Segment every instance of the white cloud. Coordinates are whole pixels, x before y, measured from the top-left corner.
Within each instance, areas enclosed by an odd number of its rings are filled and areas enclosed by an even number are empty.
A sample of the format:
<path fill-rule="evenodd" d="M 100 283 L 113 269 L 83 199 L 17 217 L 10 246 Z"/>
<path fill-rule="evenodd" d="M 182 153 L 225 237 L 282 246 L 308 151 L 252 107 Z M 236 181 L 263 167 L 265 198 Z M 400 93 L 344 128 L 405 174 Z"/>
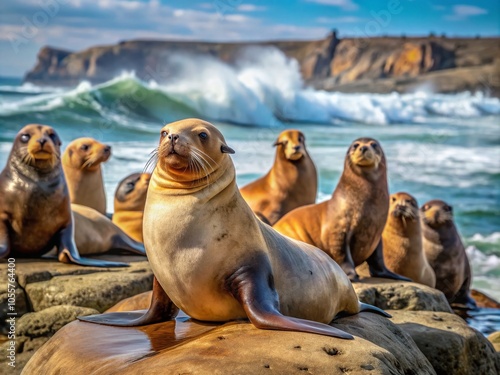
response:
<path fill-rule="evenodd" d="M 445 16 L 446 19 L 451 20 L 463 20 L 471 16 L 475 16 L 487 14 L 488 12 L 487 10 L 476 6 L 466 5 L 456 5 L 451 9 L 453 10 L 452 14 Z"/>
<path fill-rule="evenodd" d="M 336 24 L 355 23 L 365 21 L 365 19 L 360 17 L 352 16 L 346 16 L 344 17 L 320 17 L 316 18 L 316 22 L 323 24 Z"/>
<path fill-rule="evenodd" d="M 356 10 L 360 7 L 359 6 L 351 0 L 306 0 L 306 1 L 320 4 L 338 7 L 345 10 Z"/>
<path fill-rule="evenodd" d="M 263 6 L 259 6 L 252 4 L 243 4 L 239 6 L 238 5 L 237 10 L 243 12 L 248 12 L 263 11 L 267 9 L 267 7 Z"/>

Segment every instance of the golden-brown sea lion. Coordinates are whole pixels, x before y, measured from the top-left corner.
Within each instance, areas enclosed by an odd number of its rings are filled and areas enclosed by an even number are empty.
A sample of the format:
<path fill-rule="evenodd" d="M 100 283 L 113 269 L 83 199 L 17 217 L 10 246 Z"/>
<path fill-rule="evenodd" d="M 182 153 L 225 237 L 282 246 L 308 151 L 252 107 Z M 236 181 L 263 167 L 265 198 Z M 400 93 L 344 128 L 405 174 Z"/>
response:
<path fill-rule="evenodd" d="M 422 248 L 422 238 L 418 204 L 415 198 L 408 193 L 400 192 L 391 195 L 389 213 L 382 236 L 383 242 L 383 250 L 384 260 L 387 268 L 396 273 L 407 277 L 414 281 L 434 288 L 436 281 L 435 275 L 433 270 L 428 263 Z"/>
<path fill-rule="evenodd" d="M 297 208 L 286 215 L 274 225 L 274 229 L 287 236 L 311 244 L 323 250 L 328 254 L 340 265 L 351 281 L 357 281 L 359 277 L 354 268 L 367 260 L 371 276 L 404 280 L 409 280 L 390 271 L 385 266 L 383 259 L 381 235 L 388 215 L 389 199 L 386 170 L 386 161 L 384 153 L 378 142 L 371 138 L 359 138 L 352 143 L 346 154 L 343 173 L 337 186 L 330 200 L 320 203 Z"/>
<path fill-rule="evenodd" d="M 270 171 L 264 176 L 240 189 L 241 194 L 254 212 L 259 214 L 266 218 L 268 223 L 272 225 L 287 213 L 298 207 L 315 203 L 317 191 L 317 174 L 315 166 L 306 149 L 304 134 L 297 130 L 285 130 L 279 136 L 275 143 L 276 149 L 275 161 Z"/>
<path fill-rule="evenodd" d="M 63 154 L 62 165 L 67 182 L 71 200 L 70 202 L 90 207 L 105 215 L 106 213 L 106 198 L 101 167 L 101 163 L 106 162 L 111 155 L 111 146 L 103 144 L 92 138 L 78 138 L 69 144 Z"/>
<path fill-rule="evenodd" d="M 436 289 L 441 290 L 445 295 L 449 302 L 456 307 L 463 307 L 469 309 L 476 309 L 476 304 L 470 295 L 470 288 L 472 277 L 470 266 L 462 241 L 453 221 L 453 213 L 452 207 L 445 202 L 440 200 L 432 200 L 421 206 L 422 236 L 423 249 L 427 259 L 434 271 L 436 276 Z"/>
<path fill-rule="evenodd" d="M 60 151 L 61 141 L 54 129 L 45 125 L 32 124 L 26 126 L 17 134 L 6 166 L 0 175 L 0 258 L 9 256 L 14 257 L 38 257 L 44 255 L 56 247 L 59 261 L 67 263 L 74 263 L 87 266 L 111 267 L 116 266 L 126 266 L 128 264 L 83 258 L 79 254 L 73 238 L 73 223 L 67 186 L 61 166 L 60 157 Z"/>
<path fill-rule="evenodd" d="M 153 295 L 150 308 L 146 314 L 140 312 L 114 313 L 79 318 L 83 320 L 104 324 L 128 326 L 148 324 L 175 317 L 179 308 L 193 318 L 204 321 L 229 321 L 248 317 L 257 328 L 300 331 L 344 338 L 354 337 L 327 324 L 339 313 L 355 314 L 362 310 L 377 312 L 387 316 L 381 309 L 360 303 L 349 280 L 337 264 L 318 248 L 284 237 L 259 220 L 242 197 L 236 185 L 234 164 L 228 154 L 234 152 L 226 143 L 221 133 L 210 123 L 196 119 L 188 119 L 166 125 L 162 130 L 157 155 L 158 161 L 149 186 L 144 216 L 144 238 L 148 256 L 154 275 Z"/>
<path fill-rule="evenodd" d="M 149 182 L 151 177 L 150 173 L 134 173 L 121 181 L 115 193 L 114 204 L 114 212 L 112 218 L 113 223 L 119 227 L 132 238 L 137 241 L 143 242 L 142 225 L 143 227 L 143 214 Z"/>
<path fill-rule="evenodd" d="M 143 244 L 132 239 L 117 226 L 106 216 L 91 208 L 86 206 L 75 204 L 71 204 L 71 209 L 73 213 L 75 232 L 75 241 L 77 248 L 82 255 L 99 254 L 110 252 L 112 250 L 125 251 L 141 255 L 146 255 Z"/>

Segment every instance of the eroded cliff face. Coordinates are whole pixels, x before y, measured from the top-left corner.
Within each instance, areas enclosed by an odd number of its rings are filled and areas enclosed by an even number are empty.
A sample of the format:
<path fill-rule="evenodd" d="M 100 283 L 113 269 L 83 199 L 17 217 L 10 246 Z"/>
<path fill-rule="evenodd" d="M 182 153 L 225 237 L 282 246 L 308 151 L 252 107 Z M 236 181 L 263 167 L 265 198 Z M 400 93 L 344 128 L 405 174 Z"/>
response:
<path fill-rule="evenodd" d="M 109 80 L 124 71 L 134 71 L 139 79 L 163 82 L 176 73 L 165 63 L 172 55 L 180 53 L 196 56 L 210 56 L 231 63 L 236 61 L 244 49 L 257 46 L 278 48 L 287 56 L 298 61 L 305 82 L 319 89 L 346 91 L 388 92 L 392 91 L 405 92 L 430 81 L 435 92 L 452 92 L 464 90 L 488 91 L 497 96 L 500 91 L 500 83 L 498 77 L 500 62 L 499 38 L 472 39 L 444 38 L 399 38 L 395 37 L 360 39 L 338 39 L 334 32 L 325 39 L 314 41 L 292 41 L 253 43 L 215 43 L 172 41 L 129 41 L 110 46 L 99 46 L 75 53 L 49 47 L 40 50 L 36 66 L 26 74 L 25 80 L 36 84 L 73 85 L 83 80 L 99 83 Z"/>

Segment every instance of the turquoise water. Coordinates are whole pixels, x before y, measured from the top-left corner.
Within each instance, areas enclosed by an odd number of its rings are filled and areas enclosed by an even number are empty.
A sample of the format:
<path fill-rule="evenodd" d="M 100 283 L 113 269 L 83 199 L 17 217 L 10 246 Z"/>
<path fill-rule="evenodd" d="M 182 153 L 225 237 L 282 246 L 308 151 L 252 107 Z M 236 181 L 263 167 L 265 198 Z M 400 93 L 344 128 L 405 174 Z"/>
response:
<path fill-rule="evenodd" d="M 141 82 L 129 74 L 99 86 L 83 83 L 73 89 L 43 88 L 21 84 L 20 79 L 0 79 L 0 166 L 6 162 L 13 137 L 24 124 L 35 122 L 49 124 L 57 130 L 65 145 L 77 137 L 90 136 L 113 146 L 113 156 L 104 168 L 105 184 L 108 197 L 108 210 L 112 211 L 113 194 L 118 181 L 128 174 L 142 170 L 158 139 L 159 130 L 165 122 L 193 116 L 209 119 L 221 129 L 229 144 L 237 152 L 233 156 L 240 186 L 262 175 L 272 166 L 274 152 L 273 143 L 280 131 L 291 127 L 301 129 L 306 135 L 307 147 L 319 170 L 319 201 L 328 199 L 342 173 L 344 154 L 353 139 L 367 135 L 379 140 L 387 155 L 390 192 L 406 191 L 415 196 L 420 204 L 435 198 L 443 199 L 454 207 L 455 219 L 465 242 L 474 272 L 474 286 L 500 300 L 500 104 L 498 100 L 465 93 L 451 96 L 420 93 L 409 95 L 381 95 L 331 94 L 287 87 L 278 92 L 263 91 L 249 83 L 249 77 L 237 77 L 248 93 L 233 83 L 203 91 L 191 81 L 172 86 Z M 225 102 L 231 93 L 235 95 L 229 102 Z"/>

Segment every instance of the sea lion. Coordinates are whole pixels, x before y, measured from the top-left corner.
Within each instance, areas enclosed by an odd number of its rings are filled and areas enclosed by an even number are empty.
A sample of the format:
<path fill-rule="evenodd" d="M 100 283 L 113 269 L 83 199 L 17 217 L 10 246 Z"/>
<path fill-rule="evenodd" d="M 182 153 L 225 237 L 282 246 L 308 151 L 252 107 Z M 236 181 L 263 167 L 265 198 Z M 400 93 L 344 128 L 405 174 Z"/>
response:
<path fill-rule="evenodd" d="M 71 204 L 74 220 L 75 234 L 74 236 L 76 245 L 82 255 L 109 253 L 112 250 L 119 250 L 141 255 L 146 255 L 143 244 L 131 238 L 108 218 L 92 208 L 86 206 L 75 204 Z"/>
<path fill-rule="evenodd" d="M 421 227 L 418 203 L 414 197 L 407 193 L 400 192 L 390 195 L 390 205 L 389 214 L 382 234 L 384 262 L 389 269 L 396 273 L 407 277 L 414 281 L 434 288 L 436 281 L 435 275 L 433 270 L 428 263 L 422 248 Z"/>
<path fill-rule="evenodd" d="M 436 278 L 436 288 L 444 293 L 449 302 L 456 307 L 471 309 L 477 308 L 475 301 L 470 297 L 470 288 L 472 277 L 470 266 L 462 241 L 453 221 L 453 211 L 452 207 L 442 200 L 432 200 L 421 206 L 422 236 L 423 249 L 429 263 L 435 272 Z"/>
<path fill-rule="evenodd" d="M 106 213 L 106 198 L 101 168 L 101 163 L 106 162 L 111 155 L 111 146 L 99 142 L 92 138 L 78 138 L 69 144 L 63 154 L 62 165 L 67 182 L 71 200 L 71 203 L 79 204 L 90 207 L 105 215 Z"/>
<path fill-rule="evenodd" d="M 142 226 L 143 224 L 143 213 L 146 200 L 147 190 L 151 176 L 149 173 L 134 173 L 121 181 L 115 193 L 114 204 L 114 212 L 112 218 L 112 222 L 122 229 L 128 235 L 136 241 L 143 242 Z"/>
<path fill-rule="evenodd" d="M 353 336 L 328 325 L 338 313 L 350 315 L 363 311 L 371 311 L 389 316 L 380 309 L 360 303 L 349 280 L 337 264 L 319 249 L 283 236 L 259 220 L 242 197 L 236 185 L 235 168 L 228 154 L 233 152 L 218 129 L 210 123 L 195 118 L 167 124 L 161 131 L 159 146 L 155 156 L 158 160 L 149 186 L 144 216 L 144 237 L 147 254 L 154 274 L 153 296 L 148 312 L 112 313 L 78 318 L 81 320 L 110 325 L 131 326 L 149 324 L 173 318 L 180 309 L 196 320 L 219 322 L 248 318 L 257 328 L 300 331 L 349 339 Z"/>
<path fill-rule="evenodd" d="M 297 208 L 286 215 L 274 225 L 274 229 L 287 236 L 311 244 L 325 251 L 340 265 L 351 281 L 358 281 L 359 277 L 354 268 L 367 260 L 371 276 L 376 277 L 409 280 L 390 271 L 385 266 L 383 258 L 381 235 L 388 215 L 389 197 L 386 170 L 386 161 L 384 153 L 378 142 L 371 138 L 359 138 L 350 145 L 346 154 L 343 173 L 337 186 L 330 200 L 320 203 Z"/>
<path fill-rule="evenodd" d="M 69 195 L 60 160 L 60 151 L 61 141 L 54 129 L 47 125 L 31 124 L 21 129 L 14 140 L 7 164 L 0 175 L 0 257 L 38 257 L 49 252 L 56 246 L 59 261 L 66 263 L 74 263 L 86 266 L 110 267 L 117 266 L 129 266 L 125 263 L 95 260 L 80 257 L 73 236 L 73 223 Z"/>
<path fill-rule="evenodd" d="M 241 194 L 254 212 L 266 218 L 271 226 L 287 213 L 298 207 L 315 203 L 317 191 L 317 174 L 315 166 L 306 149 L 304 133 L 297 130 L 284 130 L 275 142 L 276 152 L 274 163 L 270 171 L 264 176 L 240 189 Z"/>

